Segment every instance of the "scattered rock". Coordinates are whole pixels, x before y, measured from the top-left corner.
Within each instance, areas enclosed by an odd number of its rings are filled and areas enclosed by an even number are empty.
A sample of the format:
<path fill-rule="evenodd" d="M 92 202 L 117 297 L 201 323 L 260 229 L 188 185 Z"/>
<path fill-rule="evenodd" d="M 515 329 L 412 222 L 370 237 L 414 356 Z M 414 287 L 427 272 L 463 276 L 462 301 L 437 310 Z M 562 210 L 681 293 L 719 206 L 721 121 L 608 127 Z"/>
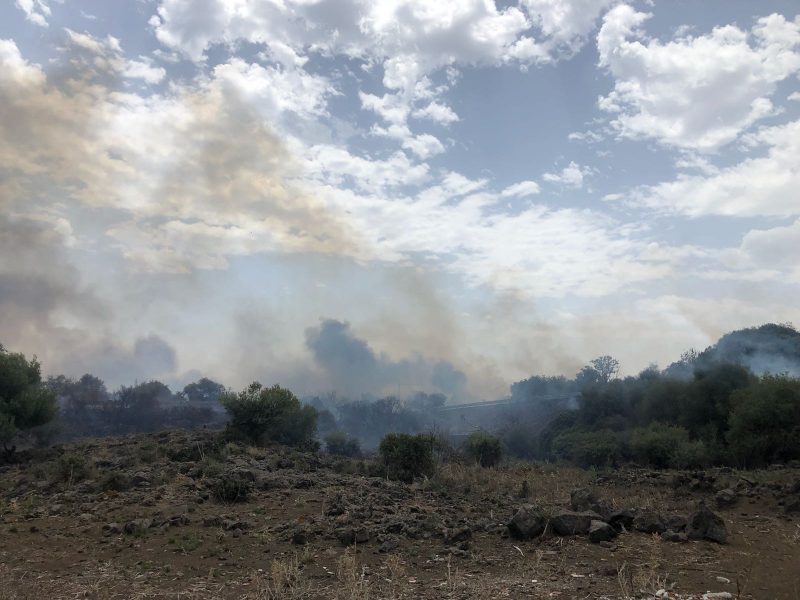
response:
<path fill-rule="evenodd" d="M 788 514 L 800 513 L 800 495 L 787 497 L 784 503 L 784 512 Z"/>
<path fill-rule="evenodd" d="M 362 544 L 369 541 L 369 533 L 364 527 L 343 527 L 335 530 L 334 535 L 342 546 L 350 546 L 354 544 Z"/>
<path fill-rule="evenodd" d="M 308 543 L 310 536 L 308 531 L 303 528 L 296 528 L 292 534 L 291 538 L 291 542 L 296 545 L 304 545 Z"/>
<path fill-rule="evenodd" d="M 134 535 L 143 533 L 149 529 L 152 524 L 151 519 L 147 518 L 140 518 L 129 521 L 125 524 L 123 529 L 126 534 Z"/>
<path fill-rule="evenodd" d="M 633 523 L 636 515 L 634 511 L 627 509 L 623 510 L 617 511 L 610 515 L 608 520 L 609 524 L 619 531 L 623 529 L 630 530 L 633 528 Z"/>
<path fill-rule="evenodd" d="M 130 485 L 135 488 L 138 487 L 144 487 L 150 485 L 150 479 L 148 475 L 143 471 L 139 471 L 132 476 L 130 480 Z"/>
<path fill-rule="evenodd" d="M 720 543 L 726 543 L 727 539 L 727 528 L 722 517 L 706 506 L 705 503 L 701 502 L 698 510 L 689 517 L 689 521 L 687 527 L 687 538 L 696 540 L 705 539 Z"/>
<path fill-rule="evenodd" d="M 523 540 L 531 539 L 540 535 L 544 532 L 547 524 L 547 519 L 540 507 L 532 504 L 526 504 L 519 508 L 507 525 L 509 533 L 513 538 Z"/>
<path fill-rule="evenodd" d="M 122 525 L 116 522 L 112 522 L 107 524 L 102 527 L 103 532 L 108 535 L 115 535 L 122 534 L 124 530 Z"/>
<path fill-rule="evenodd" d="M 390 552 L 394 550 L 400 546 L 400 542 L 396 537 L 392 536 L 387 536 L 384 540 L 378 550 L 381 553 L 386 553 Z"/>
<path fill-rule="evenodd" d="M 675 532 L 682 532 L 686 529 L 688 522 L 687 517 L 682 515 L 671 515 L 666 519 L 665 523 L 666 529 Z"/>
<path fill-rule="evenodd" d="M 688 542 L 688 538 L 686 534 L 682 532 L 677 532 L 672 530 L 668 530 L 661 534 L 661 539 L 668 542 L 681 543 Z"/>
<path fill-rule="evenodd" d="M 648 510 L 642 512 L 636 516 L 633 522 L 633 528 L 637 531 L 648 533 L 662 533 L 666 530 L 666 526 L 660 514 L 654 511 Z"/>
<path fill-rule="evenodd" d="M 716 506 L 721 509 L 731 507 L 735 505 L 737 501 L 737 497 L 736 493 L 733 489 L 727 488 L 719 491 L 715 494 L 715 498 Z"/>
<path fill-rule="evenodd" d="M 472 539 L 472 532 L 471 527 L 465 526 L 452 530 L 448 530 L 445 534 L 445 544 L 449 546 Z"/>
<path fill-rule="evenodd" d="M 589 539 L 592 543 L 598 543 L 611 540 L 617 536 L 617 531 L 610 525 L 604 521 L 592 520 L 588 531 Z"/>
<path fill-rule="evenodd" d="M 588 533 L 592 520 L 597 520 L 599 516 L 595 513 L 587 512 L 560 511 L 553 516 L 549 522 L 552 529 L 559 536 L 582 535 Z"/>

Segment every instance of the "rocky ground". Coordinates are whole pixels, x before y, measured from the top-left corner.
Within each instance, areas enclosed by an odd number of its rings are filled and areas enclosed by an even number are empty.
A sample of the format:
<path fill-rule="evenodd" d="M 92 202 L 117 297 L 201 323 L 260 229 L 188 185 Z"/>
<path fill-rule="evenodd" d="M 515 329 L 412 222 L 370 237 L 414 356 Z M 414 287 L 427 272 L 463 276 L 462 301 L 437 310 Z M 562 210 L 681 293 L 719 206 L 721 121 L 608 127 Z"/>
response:
<path fill-rule="evenodd" d="M 410 485 L 371 476 L 369 463 L 277 448 L 258 449 L 217 443 L 212 432 L 168 432 L 119 439 L 93 440 L 20 455 L 18 463 L 0 467 L 0 598 L 172 598 L 177 599 L 238 598 L 264 599 L 497 598 L 723 598 L 800 599 L 800 468 L 791 465 L 745 473 L 722 468 L 698 473 L 657 472 L 632 468 L 598 473 L 553 466 L 510 465 L 494 469 L 443 463 L 434 478 Z"/>

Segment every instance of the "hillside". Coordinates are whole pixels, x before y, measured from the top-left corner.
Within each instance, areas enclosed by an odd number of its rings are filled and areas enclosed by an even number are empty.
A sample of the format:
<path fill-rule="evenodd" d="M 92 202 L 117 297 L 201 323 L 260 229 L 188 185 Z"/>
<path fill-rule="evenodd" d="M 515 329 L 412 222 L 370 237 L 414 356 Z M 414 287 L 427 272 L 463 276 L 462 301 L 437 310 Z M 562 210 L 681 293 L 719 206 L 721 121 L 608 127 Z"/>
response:
<path fill-rule="evenodd" d="M 800 562 L 800 470 L 796 465 L 746 473 L 723 469 L 692 473 L 626 469 L 600 473 L 539 465 L 509 465 L 491 469 L 441 463 L 434 478 L 409 485 L 371 476 L 367 462 L 294 451 L 283 447 L 257 448 L 218 444 L 212 432 L 172 432 L 95 440 L 21 454 L 19 463 L 0 467 L 0 597 L 7 599 L 72 598 L 249 598 L 253 599 L 484 598 L 651 598 L 659 589 L 668 589 L 670 598 L 701 598 L 706 591 L 724 593 L 710 598 L 798 598 L 796 567 Z M 708 539 L 686 539 L 684 527 L 692 538 L 692 515 L 702 500 L 724 520 L 699 535 L 717 538 L 721 526 L 727 535 L 724 545 Z M 585 532 L 588 516 L 619 528 L 591 535 L 609 538 L 594 544 L 586 534 L 568 535 L 570 527 Z M 543 519 L 544 531 L 535 531 L 532 510 Z"/>

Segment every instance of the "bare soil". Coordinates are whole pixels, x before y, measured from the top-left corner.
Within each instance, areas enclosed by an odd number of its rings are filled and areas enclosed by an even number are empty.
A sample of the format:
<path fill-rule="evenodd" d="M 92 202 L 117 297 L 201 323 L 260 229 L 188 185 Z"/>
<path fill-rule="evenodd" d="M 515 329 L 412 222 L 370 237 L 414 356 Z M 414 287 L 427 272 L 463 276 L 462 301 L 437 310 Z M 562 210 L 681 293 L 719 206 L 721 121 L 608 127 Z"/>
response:
<path fill-rule="evenodd" d="M 84 598 L 239 599 L 524 598 L 699 598 L 711 598 L 800 599 L 800 515 L 785 510 L 800 489 L 800 470 L 784 467 L 745 473 L 722 468 L 698 473 L 657 472 L 633 468 L 600 473 L 547 465 L 513 464 L 491 469 L 444 463 L 432 479 L 408 485 L 369 475 L 369 462 L 298 452 L 284 448 L 251 448 L 217 443 L 213 432 L 175 432 L 82 442 L 20 455 L 18 463 L 0 467 L 0 599 Z M 726 545 L 704 540 L 676 543 L 663 540 L 660 535 L 624 530 L 611 543 L 593 544 L 583 535 L 559 537 L 551 532 L 524 542 L 510 537 L 506 524 L 521 505 L 533 502 L 552 514 L 569 507 L 571 490 L 588 487 L 613 509 L 654 510 L 664 517 L 690 514 L 702 499 L 723 517 L 729 535 Z M 246 481 L 245 501 L 225 502 L 217 497 L 222 481 Z M 723 488 L 736 492 L 732 507 L 717 508 L 714 495 Z"/>

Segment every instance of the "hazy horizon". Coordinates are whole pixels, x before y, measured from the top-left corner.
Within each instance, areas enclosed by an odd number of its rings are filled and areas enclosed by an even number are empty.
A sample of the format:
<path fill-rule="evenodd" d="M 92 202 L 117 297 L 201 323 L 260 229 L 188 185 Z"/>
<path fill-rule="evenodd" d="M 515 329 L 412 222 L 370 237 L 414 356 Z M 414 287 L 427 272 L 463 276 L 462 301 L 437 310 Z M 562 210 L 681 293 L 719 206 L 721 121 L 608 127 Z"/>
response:
<path fill-rule="evenodd" d="M 18 0 L 0 6 L 0 341 L 8 348 L 39 356 L 46 373 L 97 374 L 111 386 L 152 378 L 182 383 L 202 374 L 237 388 L 254 380 L 288 386 L 301 395 L 333 390 L 349 394 L 428 390 L 468 399 L 499 397 L 511 383 L 534 374 L 573 374 L 598 354 L 614 355 L 629 375 L 655 362 L 664 367 L 689 348 L 704 349 L 728 331 L 769 322 L 800 322 L 800 19 L 796 2 L 548 0 L 431 2 L 334 0 L 269 2 L 236 0 L 141 0 L 136 2 Z"/>

